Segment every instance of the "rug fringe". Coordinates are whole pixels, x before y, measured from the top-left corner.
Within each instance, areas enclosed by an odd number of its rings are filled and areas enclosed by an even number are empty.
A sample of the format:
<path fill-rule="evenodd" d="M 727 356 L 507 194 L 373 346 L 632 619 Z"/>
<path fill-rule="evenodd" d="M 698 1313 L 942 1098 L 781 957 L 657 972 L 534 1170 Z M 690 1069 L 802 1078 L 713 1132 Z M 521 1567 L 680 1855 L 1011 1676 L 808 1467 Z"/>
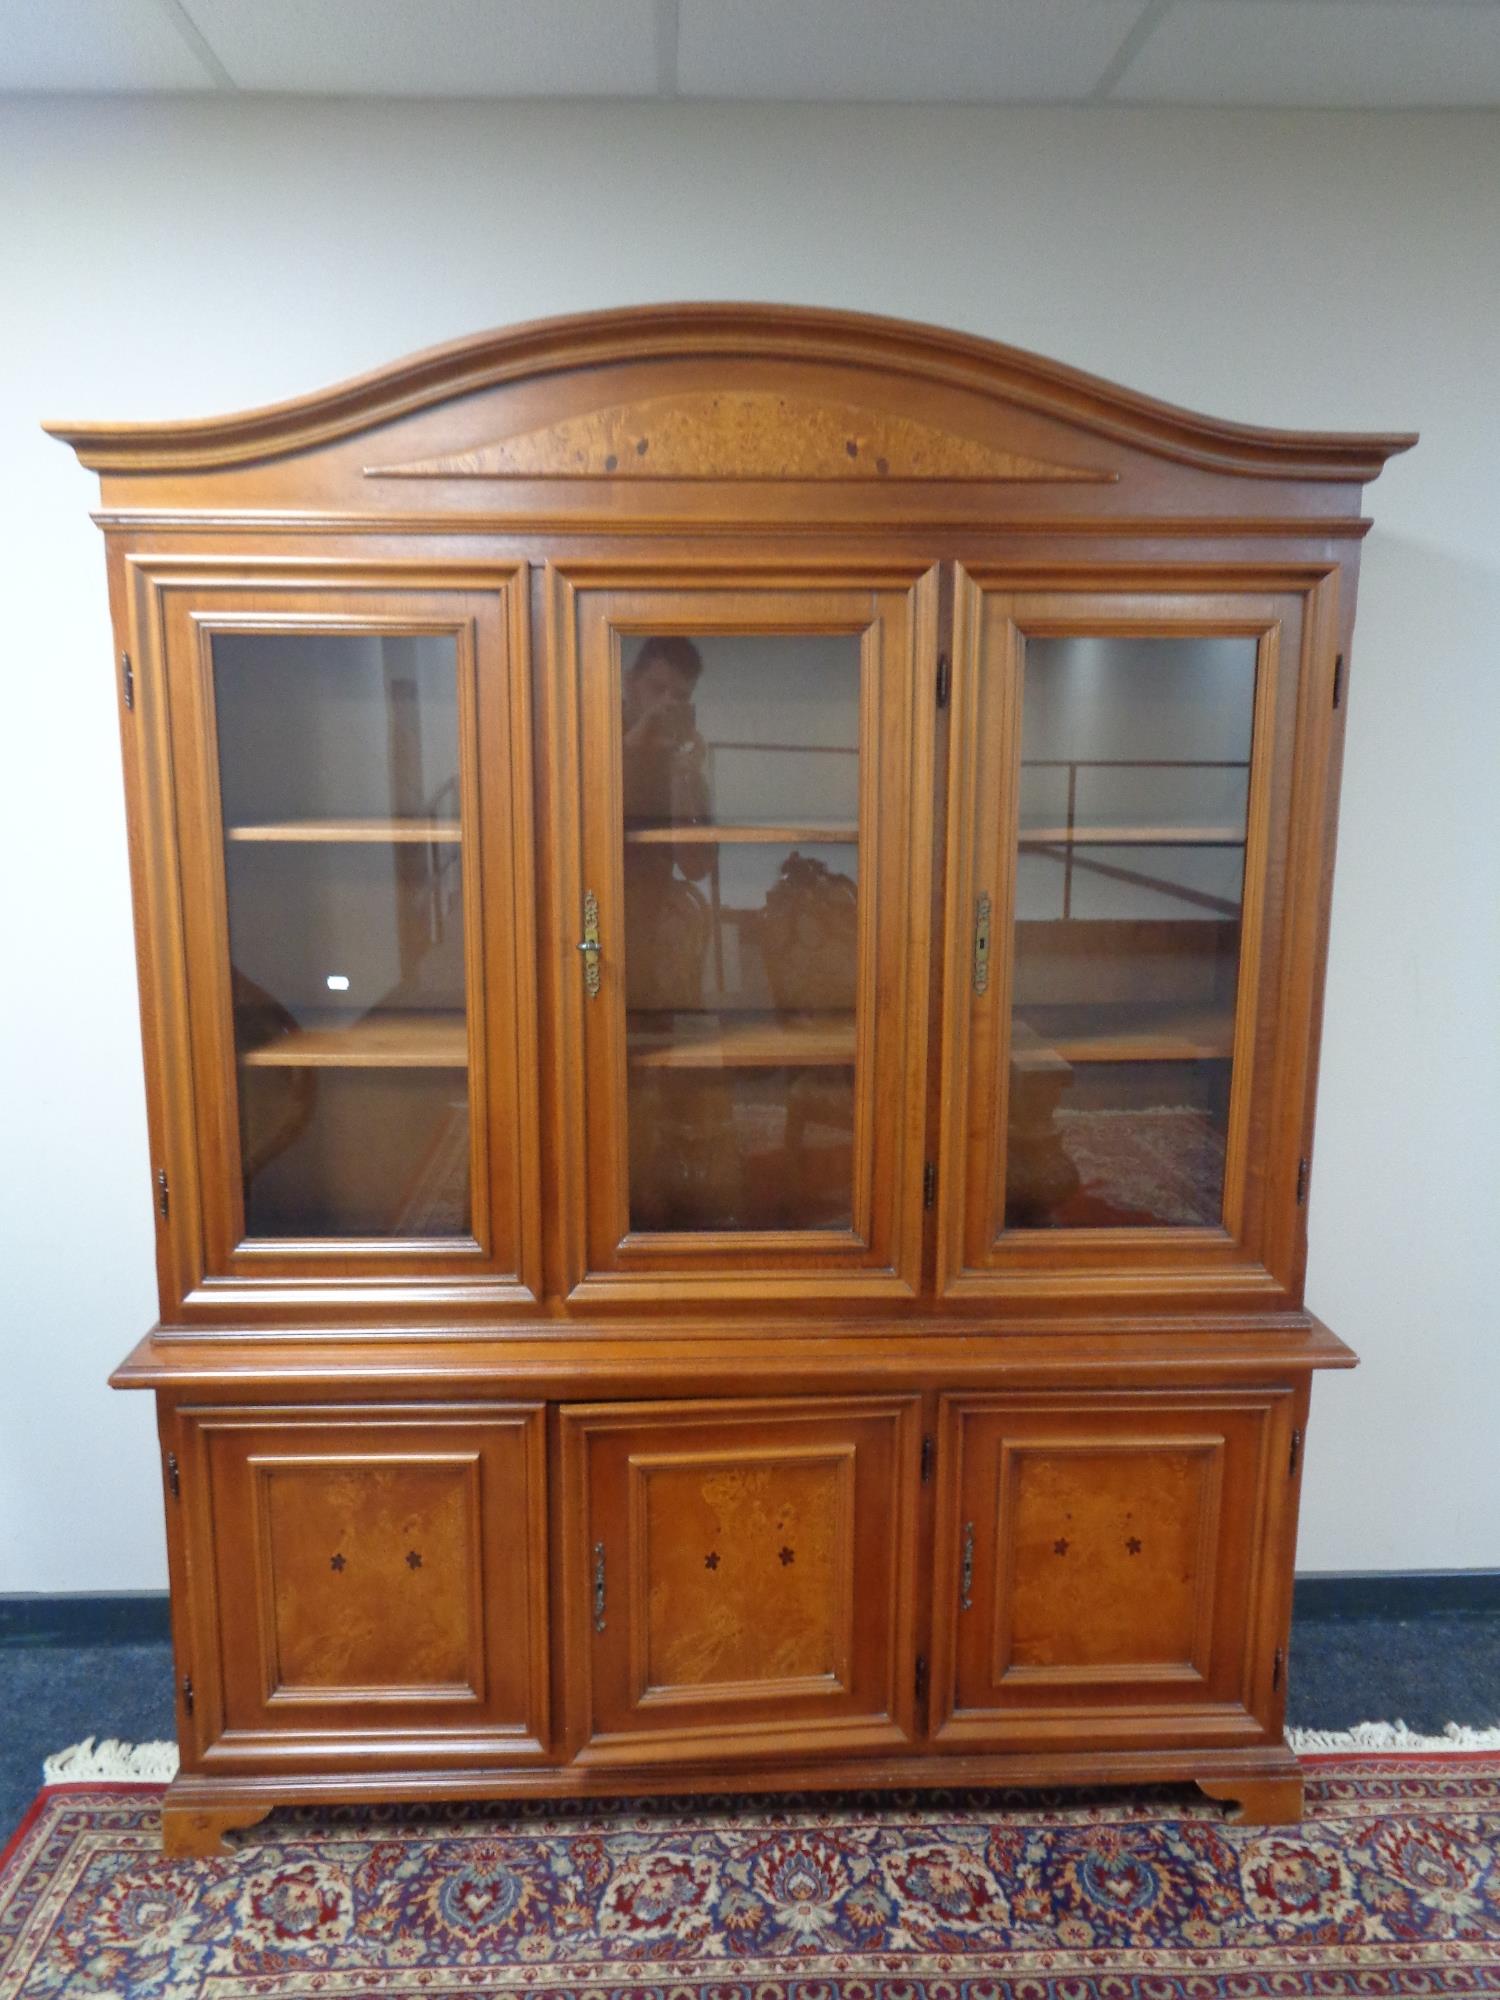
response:
<path fill-rule="evenodd" d="M 130 1744 L 113 1738 L 98 1742 L 92 1736 L 44 1759 L 43 1780 L 45 1784 L 139 1780 L 165 1783 L 176 1777 L 180 1756 L 175 1742 L 158 1741 Z"/>
<path fill-rule="evenodd" d="M 1287 1741 L 1294 1752 L 1301 1754 L 1400 1751 L 1427 1752 L 1500 1751 L 1500 1728 L 1477 1729 L 1449 1721 L 1440 1735 L 1428 1735 L 1410 1731 L 1402 1719 L 1394 1722 L 1363 1722 L 1346 1731 L 1287 1730 Z"/>
<path fill-rule="evenodd" d="M 1364 1722 L 1347 1731 L 1287 1730 L 1287 1740 L 1293 1751 L 1300 1754 L 1382 1752 L 1456 1752 L 1482 1750 L 1500 1751 L 1500 1728 L 1477 1729 L 1449 1722 L 1439 1736 L 1415 1733 L 1400 1719 L 1394 1722 Z M 46 1758 L 42 1769 L 45 1784 L 137 1780 L 166 1783 L 176 1776 L 179 1759 L 176 1744 L 164 1741 L 130 1744 L 112 1738 L 100 1742 L 90 1737 Z"/>

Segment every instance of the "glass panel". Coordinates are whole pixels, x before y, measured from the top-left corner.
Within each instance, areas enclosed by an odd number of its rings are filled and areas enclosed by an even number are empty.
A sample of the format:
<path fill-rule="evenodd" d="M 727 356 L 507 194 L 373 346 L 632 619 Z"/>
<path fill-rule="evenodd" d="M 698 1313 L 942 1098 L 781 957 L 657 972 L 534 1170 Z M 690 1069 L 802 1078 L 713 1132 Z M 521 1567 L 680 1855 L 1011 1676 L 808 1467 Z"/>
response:
<path fill-rule="evenodd" d="M 213 646 L 246 1228 L 250 1237 L 467 1238 L 471 1233 L 456 647 L 451 635 L 217 634 Z"/>
<path fill-rule="evenodd" d="M 1221 1219 L 1240 932 L 1257 646 L 1254 638 L 1030 638 L 1025 647 L 1006 1202 L 1007 1228 L 1217 1225 Z"/>
<path fill-rule="evenodd" d="M 860 643 L 858 635 L 674 636 L 627 641 L 622 674 L 622 705 L 630 1210 L 632 1230 L 847 1229 L 851 1226 L 857 966 Z"/>

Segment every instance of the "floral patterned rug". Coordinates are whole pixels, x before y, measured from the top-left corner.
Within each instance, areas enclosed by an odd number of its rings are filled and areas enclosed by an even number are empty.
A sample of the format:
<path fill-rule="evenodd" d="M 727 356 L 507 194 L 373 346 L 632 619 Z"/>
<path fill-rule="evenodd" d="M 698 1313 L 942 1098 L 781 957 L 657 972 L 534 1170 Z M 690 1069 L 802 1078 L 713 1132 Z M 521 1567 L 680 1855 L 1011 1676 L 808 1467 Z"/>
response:
<path fill-rule="evenodd" d="M 1309 1762 L 1307 1817 L 1299 1828 L 1238 1827 L 1188 1791 L 678 1801 L 280 1812 L 218 1860 L 166 1861 L 159 1850 L 159 1786 L 75 1785 L 44 1791 L 0 1867 L 0 1997 L 13 2000 L 353 2000 L 373 1995 L 465 2000 L 498 1994 L 581 2000 L 1282 2000 L 1284 1996 L 1500 1995 L 1500 1755 L 1335 1756 Z"/>

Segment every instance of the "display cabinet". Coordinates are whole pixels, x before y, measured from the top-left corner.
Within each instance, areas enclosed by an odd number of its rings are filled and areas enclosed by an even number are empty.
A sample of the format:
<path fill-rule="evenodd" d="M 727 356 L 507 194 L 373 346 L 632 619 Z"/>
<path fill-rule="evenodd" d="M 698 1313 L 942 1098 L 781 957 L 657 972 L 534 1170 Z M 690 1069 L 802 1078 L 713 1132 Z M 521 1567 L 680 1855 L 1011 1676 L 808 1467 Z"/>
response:
<path fill-rule="evenodd" d="M 1354 1358 L 1302 1305 L 1317 1040 L 1363 485 L 1411 437 L 1273 432 L 1201 418 L 986 341 L 879 319 L 791 308 L 672 306 L 584 316 L 468 340 L 306 399 L 217 421 L 53 427 L 101 477 L 131 838 L 161 1316 L 113 1379 L 158 1398 L 183 1766 L 165 1801 L 167 1844 L 199 1852 L 286 1800 L 1188 1779 L 1252 1816 L 1295 1817 L 1301 1781 L 1282 1734 L 1296 1506 L 1312 1372 Z"/>

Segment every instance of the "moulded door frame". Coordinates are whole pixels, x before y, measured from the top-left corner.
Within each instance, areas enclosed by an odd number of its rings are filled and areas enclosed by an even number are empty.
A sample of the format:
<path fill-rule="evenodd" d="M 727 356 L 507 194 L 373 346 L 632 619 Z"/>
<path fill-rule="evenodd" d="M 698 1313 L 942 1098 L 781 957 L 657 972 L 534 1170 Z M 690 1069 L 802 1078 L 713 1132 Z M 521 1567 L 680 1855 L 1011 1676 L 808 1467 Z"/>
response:
<path fill-rule="evenodd" d="M 571 561 L 548 565 L 547 737 L 551 743 L 558 971 L 556 1115 L 567 1299 L 574 1307 L 656 1307 L 699 1302 L 829 1300 L 909 1301 L 920 1294 L 931 853 L 933 840 L 933 701 L 924 664 L 936 658 L 938 568 L 932 564 L 873 556 L 802 563 L 747 559 Z M 619 633 L 655 631 L 744 633 L 849 632 L 863 635 L 861 728 L 867 747 L 861 778 L 861 945 L 853 1227 L 848 1231 L 641 1233 L 629 1229 L 623 987 L 620 983 L 623 864 L 618 803 Z M 601 945 L 601 994 L 587 999 L 575 948 L 586 889 L 597 894 Z"/>
<path fill-rule="evenodd" d="M 1282 1305 L 1295 1289 L 1301 1225 L 1297 1207 L 1298 1162 L 1306 1147 L 1308 1054 L 1282 1026 L 1312 1004 L 1337 605 L 1337 570 L 1146 568 L 1059 574 L 998 565 L 959 570 L 956 594 L 945 920 L 938 1287 L 941 1298 L 1059 1309 L 1103 1296 L 1141 1306 Z M 1024 637 L 1073 635 L 1252 636 L 1258 650 L 1223 1226 L 1008 1231 L 1002 1227 L 1021 720 L 1021 662 Z M 977 993 L 972 975 L 975 905 L 981 889 L 991 895 L 993 943 L 988 991 Z"/>
<path fill-rule="evenodd" d="M 534 1305 L 542 1291 L 528 571 L 524 563 L 419 564 L 143 556 L 128 559 L 138 648 L 136 703 L 142 727 L 143 782 L 176 801 L 173 814 L 149 816 L 162 850 L 148 862 L 155 955 L 164 971 L 156 997 L 181 1022 L 162 1075 L 164 1167 L 172 1194 L 164 1223 L 182 1323 L 248 1322 L 306 1311 L 322 1322 L 434 1305 L 484 1311 Z M 458 672 L 462 818 L 467 831 L 464 894 L 473 1236 L 469 1240 L 243 1239 L 237 1101 L 210 647 L 214 633 L 231 631 L 440 634 L 454 639 Z"/>

